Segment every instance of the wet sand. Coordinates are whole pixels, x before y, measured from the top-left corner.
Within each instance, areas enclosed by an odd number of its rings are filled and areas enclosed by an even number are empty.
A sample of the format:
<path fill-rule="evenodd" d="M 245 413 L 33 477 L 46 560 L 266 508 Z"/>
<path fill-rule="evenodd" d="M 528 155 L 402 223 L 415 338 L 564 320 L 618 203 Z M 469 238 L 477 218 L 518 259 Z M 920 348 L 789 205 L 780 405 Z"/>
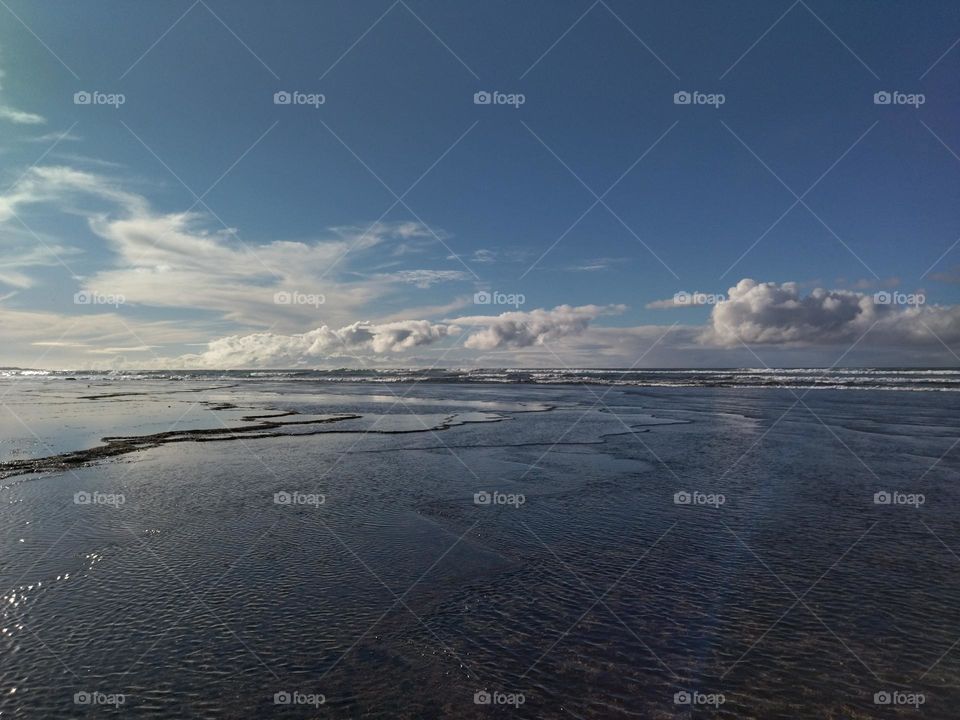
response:
<path fill-rule="evenodd" d="M 0 712 L 11 717 L 83 717 L 113 710 L 76 704 L 75 692 L 123 695 L 122 714 L 138 717 L 587 717 L 903 717 L 919 714 L 908 705 L 876 705 L 876 692 L 923 693 L 923 717 L 950 718 L 960 695 L 960 653 L 950 650 L 960 630 L 960 528 L 957 524 L 960 421 L 949 393 L 817 390 L 797 399 L 790 389 L 648 388 L 476 384 L 328 384 L 265 379 L 232 382 L 139 380 L 125 385 L 43 378 L 0 387 L 12 412 L 3 417 L 0 495 Z M 924 496 L 922 505 L 875 504 L 880 490 Z M 677 493 L 724 499 L 720 505 L 675 502 Z M 278 692 L 305 703 L 276 705 Z"/>

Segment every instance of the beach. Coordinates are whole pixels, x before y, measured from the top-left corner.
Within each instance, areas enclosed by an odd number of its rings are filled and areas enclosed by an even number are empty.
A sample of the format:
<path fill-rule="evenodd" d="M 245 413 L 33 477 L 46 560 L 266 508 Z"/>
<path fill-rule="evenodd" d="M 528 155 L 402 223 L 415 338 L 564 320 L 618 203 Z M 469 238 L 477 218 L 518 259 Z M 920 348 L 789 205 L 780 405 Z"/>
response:
<path fill-rule="evenodd" d="M 680 387 L 568 381 L 557 383 L 344 378 L 239 373 L 214 377 L 51 375 L 6 377 L 2 460 L 2 687 L 0 711 L 9 717 L 84 717 L 112 699 L 119 712 L 136 717 L 488 717 L 686 717 L 692 712 L 728 717 L 874 717 L 881 710 L 948 718 L 957 700 L 960 577 L 956 522 L 957 424 L 953 392 L 805 387 Z"/>

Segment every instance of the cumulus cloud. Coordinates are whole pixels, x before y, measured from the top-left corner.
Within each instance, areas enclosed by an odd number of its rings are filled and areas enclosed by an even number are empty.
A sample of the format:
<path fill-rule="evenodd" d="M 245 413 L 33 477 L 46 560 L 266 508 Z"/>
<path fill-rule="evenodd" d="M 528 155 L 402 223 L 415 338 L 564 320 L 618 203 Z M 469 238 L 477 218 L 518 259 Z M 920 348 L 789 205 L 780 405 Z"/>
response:
<path fill-rule="evenodd" d="M 570 336 L 580 335 L 587 329 L 591 321 L 601 315 L 620 313 L 626 308 L 621 305 L 609 305 L 605 306 L 589 305 L 576 307 L 561 305 L 550 310 L 540 309 L 524 312 L 519 311 L 503 313 L 497 316 L 472 316 L 459 318 L 451 321 L 459 325 L 479 326 L 484 329 L 471 333 L 464 344 L 466 348 L 478 350 L 495 350 L 509 348 L 520 348 L 546 344 Z"/>
<path fill-rule="evenodd" d="M 179 366 L 197 366 L 215 368 L 257 367 L 293 367 L 299 365 L 315 365 L 332 358 L 350 358 L 373 355 L 374 359 L 392 356 L 428 346 L 464 332 L 463 326 L 479 328 L 469 333 L 463 346 L 470 350 L 492 350 L 540 346 L 566 337 L 579 335 L 586 331 L 591 321 L 601 315 L 622 312 L 624 306 L 604 306 L 589 305 L 577 307 L 560 306 L 551 310 L 539 309 L 527 312 L 509 312 L 496 316 L 472 316 L 436 323 L 425 320 L 402 320 L 386 323 L 358 322 L 336 329 L 325 325 L 305 333 L 297 334 L 257 333 L 225 337 L 212 341 L 203 353 L 180 356 L 175 363 Z"/>
<path fill-rule="evenodd" d="M 871 344 L 912 346 L 956 342 L 960 337 L 960 307 L 882 302 L 884 298 L 852 291 L 817 288 L 803 296 L 797 283 L 758 282 L 745 278 L 729 291 L 728 300 L 719 303 L 713 308 L 710 324 L 700 338 L 703 343 L 726 347 L 745 344 L 796 346 L 852 343 L 868 333 Z"/>
<path fill-rule="evenodd" d="M 433 323 L 423 320 L 408 320 L 379 324 L 363 321 L 336 329 L 323 326 L 302 334 L 286 335 L 271 333 L 259 333 L 231 336 L 211 341 L 204 353 L 179 357 L 177 364 L 215 368 L 258 367 L 292 367 L 303 364 L 313 364 L 332 357 L 353 357 L 358 354 L 373 353 L 377 355 L 393 354 L 432 344 L 442 339 L 460 333 L 460 328 L 449 324 Z"/>

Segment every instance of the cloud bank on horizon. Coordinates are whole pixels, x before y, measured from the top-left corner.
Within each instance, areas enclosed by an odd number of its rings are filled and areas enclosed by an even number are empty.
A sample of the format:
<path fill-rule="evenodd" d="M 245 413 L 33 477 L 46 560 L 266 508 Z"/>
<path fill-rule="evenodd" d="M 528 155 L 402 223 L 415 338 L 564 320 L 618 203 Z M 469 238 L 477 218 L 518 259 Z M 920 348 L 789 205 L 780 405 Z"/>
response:
<path fill-rule="evenodd" d="M 701 324 L 602 325 L 630 310 L 626 303 L 574 305 L 444 317 L 471 304 L 468 295 L 455 295 L 447 303 L 385 314 L 378 319 L 355 319 L 410 285 L 423 289 L 454 282 L 478 287 L 465 271 L 430 268 L 390 270 L 397 257 L 417 253 L 432 240 L 433 230 L 415 221 L 337 228 L 312 241 L 273 241 L 252 245 L 239 240 L 235 229 L 209 230 L 209 217 L 194 211 L 158 212 L 145 197 L 102 175 L 65 166 L 39 166 L 28 169 L 11 191 L 0 197 L 0 224 L 7 225 L 32 206 L 58 205 L 83 218 L 90 232 L 110 249 L 110 262 L 88 276 L 76 275 L 77 297 L 102 298 L 109 308 L 71 320 L 69 315 L 0 306 L 0 317 L 9 340 L 44 349 L 70 349 L 90 367 L 265 368 L 338 365 L 428 364 L 544 365 L 595 364 L 626 367 L 656 341 L 659 361 L 671 352 L 674 364 L 683 365 L 687 356 L 708 352 L 716 365 L 744 350 L 846 349 L 852 344 L 894 352 L 901 358 L 940 354 L 960 339 L 960 306 L 927 304 L 923 293 L 814 288 L 805 293 L 798 282 L 763 282 L 743 278 L 725 294 L 684 293 L 645 304 L 650 310 L 709 306 L 709 317 Z M 82 252 L 79 247 L 26 244 L 0 265 L 0 281 L 11 289 L 5 300 L 34 285 L 31 268 L 62 263 Z M 267 326 L 267 330 L 208 335 L 193 317 L 184 326 L 169 318 L 147 321 L 123 319 L 121 309 L 127 306 L 179 313 L 204 313 L 212 317 L 208 325 Z M 354 260 L 371 252 L 394 257 L 364 272 L 352 269 Z M 204 350 L 171 354 L 165 350 L 171 344 L 202 345 Z M 319 314 L 342 323 L 310 325 Z M 273 330 L 278 326 L 307 328 L 286 333 Z M 86 199 L 97 207 L 78 211 Z"/>
<path fill-rule="evenodd" d="M 645 306 L 654 309 L 710 306 L 706 323 L 669 326 L 657 324 L 605 326 L 597 322 L 625 314 L 628 304 L 572 305 L 446 317 L 450 310 L 467 308 L 470 296 L 456 296 L 444 305 L 420 308 L 424 316 L 393 312 L 378 319 L 352 319 L 406 286 L 428 289 L 435 285 L 460 282 L 475 287 L 466 271 L 425 268 L 389 270 L 390 261 L 372 273 L 353 270 L 349 261 L 368 252 L 406 254 L 431 241 L 432 230 L 418 222 L 383 223 L 330 230 L 328 236 L 311 241 L 273 241 L 252 245 L 240 241 L 234 229 L 210 230 L 201 212 L 156 212 L 147 198 L 102 175 L 65 166 L 30 167 L 11 191 L 0 197 L 0 223 L 7 224 L 33 205 L 62 205 L 83 217 L 91 233 L 109 248 L 112 261 L 89 276 L 76 275 L 78 295 L 114 301 L 115 307 L 70 321 L 69 315 L 0 307 L 0 317 L 9 339 L 45 349 L 71 349 L 91 367 L 266 368 L 355 364 L 372 365 L 415 363 L 510 365 L 598 364 L 627 367 L 654 341 L 680 365 L 691 351 L 707 352 L 719 363 L 734 350 L 844 348 L 853 344 L 899 352 L 902 357 L 937 354 L 960 340 L 960 306 L 926 304 L 925 295 L 814 287 L 805 293 L 798 282 L 762 282 L 743 278 L 725 294 L 679 293 L 671 299 L 650 301 Z M 0 281 L 16 292 L 33 286 L 30 268 L 63 262 L 81 249 L 43 244 L 25 248 L 0 266 Z M 201 328 L 192 331 L 167 318 L 146 322 L 122 319 L 121 306 L 210 314 L 212 324 L 270 327 L 264 331 L 238 332 L 203 338 Z M 204 346 L 203 351 L 169 354 L 164 346 L 184 343 Z M 344 324 L 309 326 L 319 312 Z M 298 332 L 275 332 L 276 325 L 308 327 Z M 83 212 L 76 209 L 85 198 L 99 207 Z M 69 323 L 71 327 L 55 338 L 50 336 Z"/>
<path fill-rule="evenodd" d="M 666 344 L 679 349 L 693 344 L 703 348 L 778 347 L 841 347 L 855 343 L 875 347 L 923 349 L 960 341 L 960 308 L 919 305 L 900 307 L 888 303 L 886 295 L 816 288 L 804 296 L 795 282 L 777 283 L 744 279 L 729 290 L 729 299 L 716 303 L 707 325 L 676 328 L 653 326 L 623 328 L 623 334 L 651 337 L 659 331 L 670 338 Z M 212 341 L 205 352 L 175 359 L 175 366 L 217 368 L 291 367 L 353 358 L 373 364 L 387 356 L 457 338 L 455 345 L 484 352 L 555 345 L 556 351 L 603 345 L 603 336 L 617 330 L 608 328 L 591 334 L 591 323 L 600 316 L 624 312 L 625 306 L 588 306 L 506 312 L 490 316 L 464 316 L 440 324 L 422 320 L 409 320 L 379 325 L 363 321 L 335 330 L 325 326 L 297 335 L 262 333 L 228 337 Z M 549 364 L 549 350 L 538 354 Z"/>

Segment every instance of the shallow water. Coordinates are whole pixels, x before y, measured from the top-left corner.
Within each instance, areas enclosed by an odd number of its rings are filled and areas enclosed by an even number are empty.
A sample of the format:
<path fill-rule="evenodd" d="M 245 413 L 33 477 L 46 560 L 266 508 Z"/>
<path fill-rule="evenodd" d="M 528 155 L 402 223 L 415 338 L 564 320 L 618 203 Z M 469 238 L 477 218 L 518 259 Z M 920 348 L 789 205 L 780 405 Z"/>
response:
<path fill-rule="evenodd" d="M 898 690 L 897 703 L 921 692 L 923 717 L 954 718 L 960 685 L 960 527 L 957 523 L 960 421 L 953 393 L 831 389 L 685 388 L 470 383 L 331 383 L 297 377 L 79 380 L 52 376 L 2 379 L 0 466 L 93 448 L 104 438 L 182 433 L 102 459 L 81 457 L 67 468 L 43 459 L 40 472 L 9 474 L 0 487 L 0 717 L 84 717 L 113 709 L 75 703 L 78 691 L 124 696 L 123 715 L 161 718 L 338 717 L 625 717 L 850 718 L 918 715 L 908 704 L 876 705 L 874 693 Z M 254 423 L 244 417 L 283 414 L 280 429 L 235 432 Z M 325 697 L 324 705 L 276 705 L 280 692 Z M 521 706 L 475 704 L 475 693 L 486 690 L 501 701 L 523 696 Z M 879 491 L 896 491 L 919 504 L 874 504 Z M 723 704 L 697 707 L 674 702 L 683 690 Z M 676 504 L 681 491 L 715 504 Z M 476 504 L 483 491 L 496 500 Z"/>
<path fill-rule="evenodd" d="M 542 384 L 610 385 L 640 387 L 757 387 L 910 390 L 917 391 L 960 391 L 960 370 L 953 368 L 763 368 L 730 369 L 597 369 L 591 368 L 517 369 L 423 369 L 251 370 L 214 371 L 200 370 L 129 372 L 113 371 L 68 372 L 0 368 L 0 379 L 10 377 L 56 377 L 111 384 L 122 387 L 125 382 L 164 381 L 226 381 L 238 379 L 260 381 L 279 380 L 288 385 L 297 382 L 353 383 Z"/>

